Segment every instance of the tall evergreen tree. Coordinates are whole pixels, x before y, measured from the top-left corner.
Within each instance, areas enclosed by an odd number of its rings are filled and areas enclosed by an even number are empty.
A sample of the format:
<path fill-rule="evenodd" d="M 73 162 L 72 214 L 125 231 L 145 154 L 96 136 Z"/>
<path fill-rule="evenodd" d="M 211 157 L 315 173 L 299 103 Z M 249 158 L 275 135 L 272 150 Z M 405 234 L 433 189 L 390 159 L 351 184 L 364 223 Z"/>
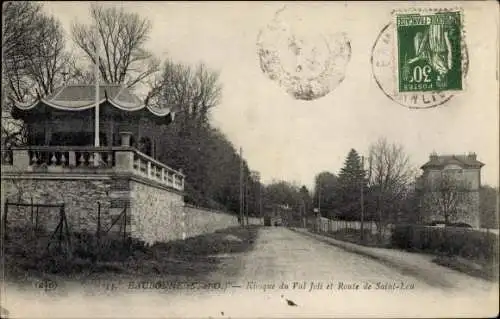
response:
<path fill-rule="evenodd" d="M 343 219 L 352 220 L 360 219 L 360 205 L 361 187 L 366 188 L 367 181 L 366 180 L 362 162 L 360 157 L 356 150 L 351 149 L 348 154 L 341 170 L 338 176 L 338 180 L 336 196 L 336 206 L 340 213 L 339 213 L 338 217 Z"/>

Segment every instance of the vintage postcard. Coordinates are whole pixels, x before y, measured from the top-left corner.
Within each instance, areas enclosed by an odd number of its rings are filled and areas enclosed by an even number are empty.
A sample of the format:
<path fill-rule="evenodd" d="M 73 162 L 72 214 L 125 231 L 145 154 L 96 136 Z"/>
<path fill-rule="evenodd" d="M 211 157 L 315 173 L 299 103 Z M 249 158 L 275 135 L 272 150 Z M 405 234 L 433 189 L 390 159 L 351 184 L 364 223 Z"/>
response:
<path fill-rule="evenodd" d="M 70 2 L 10 1 L 2 3 L 1 242 L 0 294 L 1 318 L 426 318 L 495 317 L 499 311 L 499 7 L 496 1 L 235 2 L 89 1 Z"/>

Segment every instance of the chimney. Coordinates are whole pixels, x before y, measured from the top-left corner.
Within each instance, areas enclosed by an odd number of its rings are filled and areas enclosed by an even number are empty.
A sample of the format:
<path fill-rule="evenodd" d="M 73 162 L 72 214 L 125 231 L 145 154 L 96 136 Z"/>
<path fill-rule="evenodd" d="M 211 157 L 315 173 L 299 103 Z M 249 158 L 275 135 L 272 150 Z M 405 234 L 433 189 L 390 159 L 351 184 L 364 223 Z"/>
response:
<path fill-rule="evenodd" d="M 476 153 L 472 152 L 469 152 L 468 156 L 467 156 L 469 160 L 477 160 L 477 156 Z"/>
<path fill-rule="evenodd" d="M 438 156 L 436 152 L 435 151 L 431 153 L 429 157 L 431 161 L 433 160 L 437 160 L 438 158 Z"/>

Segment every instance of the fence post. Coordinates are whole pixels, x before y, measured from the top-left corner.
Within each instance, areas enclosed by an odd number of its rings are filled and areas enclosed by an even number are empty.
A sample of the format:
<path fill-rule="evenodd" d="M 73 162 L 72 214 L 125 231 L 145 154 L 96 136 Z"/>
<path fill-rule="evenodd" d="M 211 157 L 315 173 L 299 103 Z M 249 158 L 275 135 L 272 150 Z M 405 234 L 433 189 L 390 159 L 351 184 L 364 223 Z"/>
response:
<path fill-rule="evenodd" d="M 100 202 L 97 202 L 98 206 L 97 223 L 97 230 L 96 234 L 97 244 L 97 259 L 100 260 L 101 250 L 101 243 L 100 239 L 101 229 L 101 222 Z"/>
<path fill-rule="evenodd" d="M 62 214 L 64 218 L 64 224 L 66 229 L 67 247 L 68 257 L 71 258 L 72 258 L 72 246 L 70 233 L 69 228 L 67 221 L 67 217 L 65 213 L 65 204 L 62 204 L 61 207 Z"/>
<path fill-rule="evenodd" d="M 62 247 L 63 228 L 64 215 L 63 214 L 63 209 L 62 205 L 59 212 L 60 214 L 60 218 L 59 239 L 58 245 L 59 247 L 59 251 L 61 251 Z"/>
<path fill-rule="evenodd" d="M 34 239 L 36 235 L 36 229 L 34 226 L 34 207 L 33 198 L 31 195 L 30 200 L 31 218 L 30 220 L 31 224 L 30 232 L 30 236 Z"/>
<path fill-rule="evenodd" d="M 182 227 L 182 240 L 185 240 L 186 238 L 186 216 L 185 207 L 183 207 L 182 210 L 182 219 L 181 223 Z M 244 220 L 243 222 L 243 217 L 240 216 L 241 222 L 243 226 Z"/>
<path fill-rule="evenodd" d="M 33 207 L 34 209 L 33 202 L 33 197 L 31 196 L 30 200 L 31 216 L 31 221 L 32 225 L 34 221 L 33 218 L 34 212 Z"/>
<path fill-rule="evenodd" d="M 7 198 L 4 204 L 4 213 L 2 225 L 2 230 L 4 235 L 4 239 L 8 238 L 7 237 L 7 223 L 8 209 L 9 203 Z"/>
<path fill-rule="evenodd" d="M 123 227 L 123 234 L 124 244 L 126 240 L 126 234 L 127 218 L 127 211 L 128 205 L 127 203 L 124 209 L 124 210 L 123 214 L 124 212 L 123 220 L 124 218 Z"/>
<path fill-rule="evenodd" d="M 38 228 L 39 212 L 39 206 L 37 205 L 35 220 L 35 232 L 37 232 Z"/>
<path fill-rule="evenodd" d="M 97 218 L 97 228 L 96 235 L 99 240 L 100 237 L 101 227 L 100 208 L 100 202 L 97 202 L 98 207 Z"/>

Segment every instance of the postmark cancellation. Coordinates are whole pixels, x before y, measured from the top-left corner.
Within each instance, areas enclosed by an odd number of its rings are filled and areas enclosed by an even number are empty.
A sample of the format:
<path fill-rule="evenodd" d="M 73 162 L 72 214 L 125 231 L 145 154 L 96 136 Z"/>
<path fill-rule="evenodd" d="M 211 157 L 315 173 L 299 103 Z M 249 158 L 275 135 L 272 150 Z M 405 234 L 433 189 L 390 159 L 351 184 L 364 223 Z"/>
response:
<path fill-rule="evenodd" d="M 276 82 L 295 99 L 308 101 L 318 99 L 328 94 L 336 88 L 345 78 L 346 68 L 351 56 L 351 49 L 349 40 L 344 32 L 322 29 L 319 23 L 310 19 L 308 20 L 304 14 L 290 10 L 286 7 L 278 11 L 270 22 L 260 30 L 257 40 L 257 51 L 261 70 L 269 79 Z"/>

